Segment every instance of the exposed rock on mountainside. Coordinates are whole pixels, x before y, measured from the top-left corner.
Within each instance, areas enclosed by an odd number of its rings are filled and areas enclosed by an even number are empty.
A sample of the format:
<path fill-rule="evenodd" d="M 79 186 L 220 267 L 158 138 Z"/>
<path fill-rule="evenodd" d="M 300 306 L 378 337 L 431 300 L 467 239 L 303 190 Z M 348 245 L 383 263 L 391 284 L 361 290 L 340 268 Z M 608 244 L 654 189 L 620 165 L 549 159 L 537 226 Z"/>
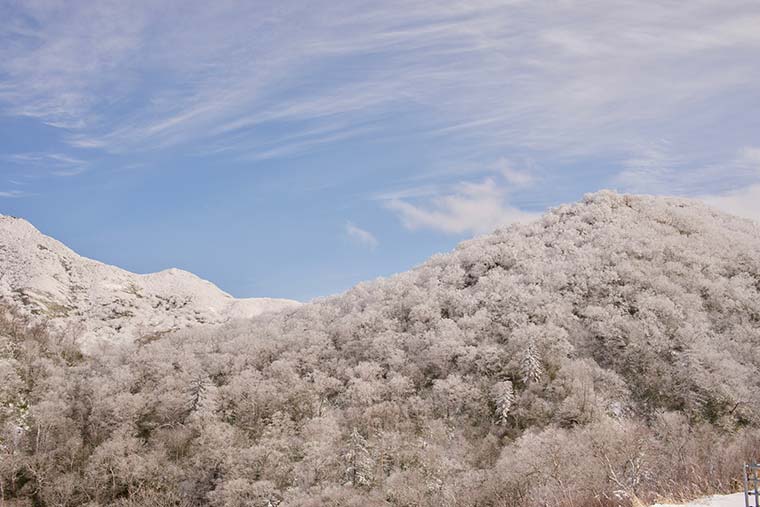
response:
<path fill-rule="evenodd" d="M 71 328 L 85 347 L 95 345 L 99 340 L 116 341 L 131 341 L 140 337 L 160 334 L 193 325 L 222 323 L 236 318 L 249 318 L 265 312 L 298 305 L 295 301 L 265 298 L 235 299 L 211 283 L 185 271 L 174 269 L 143 275 L 136 274 L 80 256 L 61 243 L 41 233 L 28 222 L 22 219 L 0 215 L 0 296 L 24 312 L 48 318 L 54 325 Z"/>

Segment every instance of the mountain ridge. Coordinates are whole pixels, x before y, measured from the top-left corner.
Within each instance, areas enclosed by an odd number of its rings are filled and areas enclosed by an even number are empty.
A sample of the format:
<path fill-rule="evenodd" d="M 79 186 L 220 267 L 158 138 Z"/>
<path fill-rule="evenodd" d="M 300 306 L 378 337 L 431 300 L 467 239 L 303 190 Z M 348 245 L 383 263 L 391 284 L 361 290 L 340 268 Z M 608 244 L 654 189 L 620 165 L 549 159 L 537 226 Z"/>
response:
<path fill-rule="evenodd" d="M 269 298 L 236 299 L 209 282 L 188 271 L 171 268 L 154 273 L 137 274 L 81 256 L 56 239 L 43 234 L 23 218 L 0 215 L 0 297 L 25 313 L 47 318 L 54 327 L 76 331 L 84 348 L 96 346 L 99 341 L 116 342 L 132 341 L 142 336 L 160 334 L 193 325 L 218 324 L 237 318 L 250 318 L 265 312 L 296 306 L 297 301 Z"/>

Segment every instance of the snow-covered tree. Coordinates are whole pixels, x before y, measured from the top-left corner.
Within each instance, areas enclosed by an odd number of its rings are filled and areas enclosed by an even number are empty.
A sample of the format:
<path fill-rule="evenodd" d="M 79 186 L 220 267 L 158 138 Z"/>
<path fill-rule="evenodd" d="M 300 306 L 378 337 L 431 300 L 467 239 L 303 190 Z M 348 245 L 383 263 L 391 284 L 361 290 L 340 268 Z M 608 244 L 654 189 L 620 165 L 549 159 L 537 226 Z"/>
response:
<path fill-rule="evenodd" d="M 526 384 L 540 382 L 544 374 L 544 372 L 540 357 L 534 342 L 532 340 L 525 349 L 521 363 L 522 382 Z"/>
<path fill-rule="evenodd" d="M 353 486 L 368 487 L 372 485 L 374 474 L 374 462 L 370 453 L 369 446 L 365 438 L 364 438 L 355 427 L 350 434 L 343 455 L 345 466 L 345 477 L 348 483 Z"/>
<path fill-rule="evenodd" d="M 492 386 L 491 393 L 495 406 L 495 418 L 499 424 L 505 424 L 515 401 L 515 396 L 512 383 L 512 381 L 504 381 L 498 382 Z"/>

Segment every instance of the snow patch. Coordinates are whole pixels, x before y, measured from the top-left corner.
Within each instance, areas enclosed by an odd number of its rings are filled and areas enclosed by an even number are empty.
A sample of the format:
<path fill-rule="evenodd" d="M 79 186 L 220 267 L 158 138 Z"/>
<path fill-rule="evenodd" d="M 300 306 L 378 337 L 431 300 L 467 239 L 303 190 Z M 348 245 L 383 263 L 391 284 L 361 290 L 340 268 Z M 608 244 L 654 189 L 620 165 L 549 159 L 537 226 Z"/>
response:
<path fill-rule="evenodd" d="M 743 493 L 734 493 L 736 494 L 724 495 L 718 495 L 701 498 L 685 504 L 656 504 L 651 507 L 742 507 L 745 505 Z"/>

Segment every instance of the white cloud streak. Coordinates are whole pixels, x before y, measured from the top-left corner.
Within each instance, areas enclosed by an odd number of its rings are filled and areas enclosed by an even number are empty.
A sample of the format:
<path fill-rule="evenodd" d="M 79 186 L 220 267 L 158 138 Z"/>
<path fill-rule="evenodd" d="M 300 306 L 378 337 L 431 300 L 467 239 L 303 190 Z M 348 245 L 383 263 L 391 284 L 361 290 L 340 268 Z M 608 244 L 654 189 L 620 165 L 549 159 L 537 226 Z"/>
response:
<path fill-rule="evenodd" d="M 0 191 L 0 198 L 19 198 L 28 196 L 33 194 L 31 194 L 17 190 L 12 190 L 8 191 Z"/>
<path fill-rule="evenodd" d="M 539 215 L 523 211 L 509 204 L 507 188 L 497 183 L 494 179 L 489 178 L 479 183 L 462 182 L 450 193 L 434 197 L 424 204 L 414 204 L 397 198 L 387 201 L 386 206 L 397 214 L 406 228 L 413 230 L 424 228 L 451 234 L 473 233 L 477 234 L 489 232 L 512 223 L 530 221 Z"/>
<path fill-rule="evenodd" d="M 506 159 L 502 158 L 497 163 L 497 167 L 501 174 L 508 183 L 514 186 L 527 186 L 534 183 L 534 175 L 529 171 L 521 169 L 517 169 L 513 163 Z"/>
<path fill-rule="evenodd" d="M 345 223 L 345 232 L 350 239 L 361 246 L 374 250 L 379 244 L 377 238 L 370 232 L 357 226 L 350 222 Z"/>

